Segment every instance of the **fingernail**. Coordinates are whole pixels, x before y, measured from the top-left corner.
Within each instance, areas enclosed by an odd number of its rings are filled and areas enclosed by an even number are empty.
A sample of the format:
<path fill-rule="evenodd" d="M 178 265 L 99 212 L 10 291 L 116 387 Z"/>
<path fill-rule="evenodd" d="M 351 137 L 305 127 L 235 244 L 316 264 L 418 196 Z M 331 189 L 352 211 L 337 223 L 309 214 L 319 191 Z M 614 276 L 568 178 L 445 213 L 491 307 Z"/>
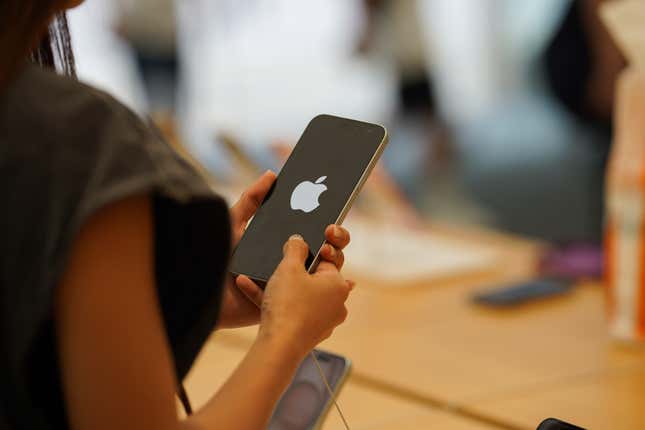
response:
<path fill-rule="evenodd" d="M 298 234 L 294 234 L 289 237 L 289 240 L 304 240 L 302 236 Z"/>
<path fill-rule="evenodd" d="M 342 233 L 341 229 L 337 226 L 334 226 L 333 231 L 334 237 L 338 239 L 341 239 L 342 237 Z"/>
<path fill-rule="evenodd" d="M 334 256 L 335 258 L 335 255 L 336 251 L 334 247 L 328 244 L 327 246 L 329 249 L 330 256 L 333 258 Z"/>
<path fill-rule="evenodd" d="M 275 174 L 271 169 L 267 169 L 264 174 L 267 175 L 265 174 L 270 174 L 275 175 Z"/>

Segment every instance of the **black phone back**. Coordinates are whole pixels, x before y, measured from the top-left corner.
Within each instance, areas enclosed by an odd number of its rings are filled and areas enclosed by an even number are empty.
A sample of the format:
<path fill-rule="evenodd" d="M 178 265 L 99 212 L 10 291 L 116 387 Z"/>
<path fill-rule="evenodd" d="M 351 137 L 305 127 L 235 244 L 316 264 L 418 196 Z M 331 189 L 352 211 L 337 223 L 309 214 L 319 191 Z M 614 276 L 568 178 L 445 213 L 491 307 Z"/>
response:
<path fill-rule="evenodd" d="M 386 131 L 382 126 L 328 115 L 319 115 L 309 123 L 277 178 L 274 184 L 233 253 L 231 271 L 235 274 L 244 274 L 261 283 L 266 282 L 272 274 L 282 258 L 282 247 L 291 235 L 300 234 L 309 245 L 309 256 L 306 263 L 308 269 L 325 240 L 324 233 L 326 226 L 336 222 L 359 184 L 363 175 L 377 156 L 386 138 Z"/>

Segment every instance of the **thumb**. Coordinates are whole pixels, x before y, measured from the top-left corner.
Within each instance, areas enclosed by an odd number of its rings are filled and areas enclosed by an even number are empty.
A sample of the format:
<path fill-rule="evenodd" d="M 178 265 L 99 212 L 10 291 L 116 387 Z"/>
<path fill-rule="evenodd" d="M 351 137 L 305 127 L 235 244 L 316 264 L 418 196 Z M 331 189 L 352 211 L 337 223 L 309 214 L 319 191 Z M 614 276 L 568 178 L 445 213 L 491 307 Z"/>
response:
<path fill-rule="evenodd" d="M 285 244 L 283 248 L 283 254 L 284 256 L 283 261 L 288 264 L 303 268 L 308 255 L 308 245 L 300 235 L 295 234 L 290 237 Z"/>

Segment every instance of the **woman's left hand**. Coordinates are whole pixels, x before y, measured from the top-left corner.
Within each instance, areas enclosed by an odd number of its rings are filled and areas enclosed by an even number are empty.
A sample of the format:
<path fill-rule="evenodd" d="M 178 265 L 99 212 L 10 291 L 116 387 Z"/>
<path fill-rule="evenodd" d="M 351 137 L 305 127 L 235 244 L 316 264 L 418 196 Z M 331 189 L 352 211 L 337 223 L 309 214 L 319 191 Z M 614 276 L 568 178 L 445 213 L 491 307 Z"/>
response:
<path fill-rule="evenodd" d="M 226 279 L 218 325 L 219 328 L 231 328 L 251 325 L 259 323 L 260 317 L 260 310 L 236 285 L 233 277 L 230 273 Z M 232 230 L 232 246 L 235 247 L 243 235 L 248 222 L 258 209 L 276 179 L 276 175 L 271 171 L 267 171 L 245 191 L 237 202 L 230 210 L 230 218 Z M 349 232 L 341 226 L 329 225 L 325 231 L 326 242 L 323 246 L 320 254 L 322 259 L 331 262 L 341 269 L 344 262 L 343 250 L 350 242 Z"/>

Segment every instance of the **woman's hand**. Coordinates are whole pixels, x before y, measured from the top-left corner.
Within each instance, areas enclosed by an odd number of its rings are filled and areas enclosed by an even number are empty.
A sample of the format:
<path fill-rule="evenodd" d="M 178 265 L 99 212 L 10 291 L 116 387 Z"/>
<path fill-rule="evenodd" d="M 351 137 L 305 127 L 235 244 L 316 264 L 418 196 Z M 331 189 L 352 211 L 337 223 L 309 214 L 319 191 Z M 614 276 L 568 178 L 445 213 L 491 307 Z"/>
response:
<path fill-rule="evenodd" d="M 230 274 L 226 279 L 218 325 L 221 328 L 227 328 L 238 327 L 256 324 L 260 321 L 260 311 L 257 305 L 247 298 L 248 293 L 255 299 L 262 296 L 262 290 L 256 286 L 250 291 L 241 292 Z M 232 231 L 232 247 L 236 246 L 242 236 L 249 221 L 259 207 L 269 191 L 275 180 L 276 176 L 272 171 L 267 171 L 253 184 L 245 191 L 237 202 L 230 210 L 230 215 Z M 321 251 L 321 258 L 325 261 L 332 262 L 340 271 L 344 262 L 343 249 L 350 243 L 350 236 L 348 231 L 341 226 L 329 225 L 325 231 L 326 242 Z M 256 303 L 261 303 L 261 297 Z"/>
<path fill-rule="evenodd" d="M 321 261 L 315 273 L 309 274 L 305 269 L 304 264 L 308 255 L 308 246 L 300 236 L 294 235 L 284 244 L 284 257 L 267 284 L 263 294 L 248 277 L 241 275 L 236 280 L 238 286 L 252 297 L 254 292 L 260 291 L 259 295 L 255 294 L 255 300 L 261 300 L 261 321 L 258 340 L 266 340 L 287 349 L 297 356 L 302 357 L 319 343 L 331 335 L 334 328 L 345 320 L 347 313 L 345 302 L 354 286 L 354 282 L 346 280 L 341 276 L 338 266 L 329 261 Z"/>

